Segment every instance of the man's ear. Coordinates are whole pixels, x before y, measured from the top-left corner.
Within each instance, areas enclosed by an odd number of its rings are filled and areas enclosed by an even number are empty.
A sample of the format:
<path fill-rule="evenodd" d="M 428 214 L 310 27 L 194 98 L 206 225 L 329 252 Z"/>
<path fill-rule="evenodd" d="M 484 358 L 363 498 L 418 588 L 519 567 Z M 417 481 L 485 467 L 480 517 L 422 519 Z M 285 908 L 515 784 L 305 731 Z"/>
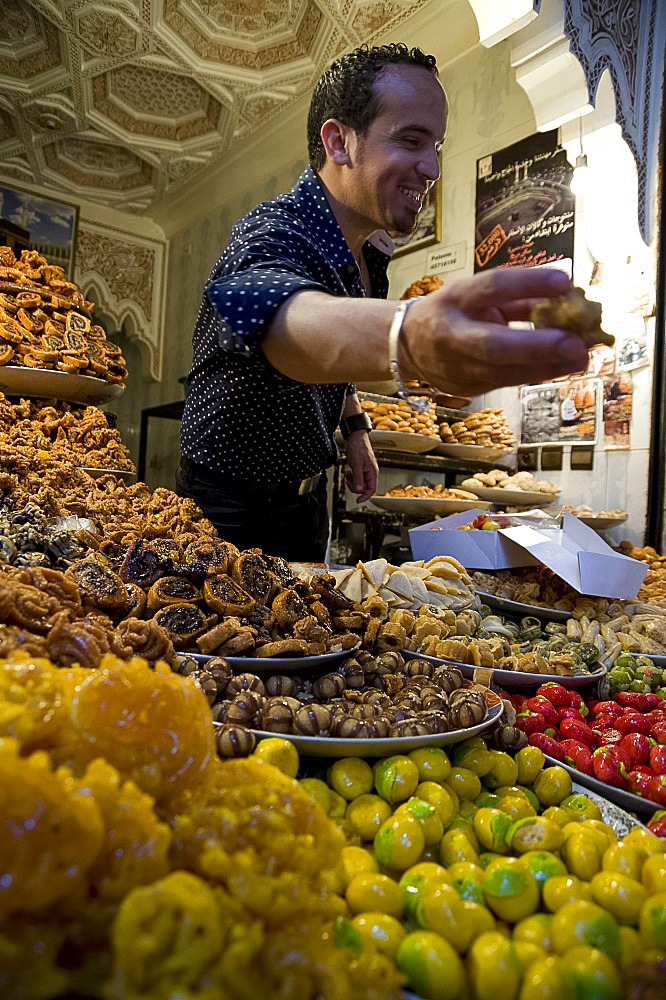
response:
<path fill-rule="evenodd" d="M 320 134 L 327 158 L 337 165 L 342 166 L 347 165 L 351 162 L 348 150 L 349 127 L 336 119 L 329 119 L 322 125 Z"/>

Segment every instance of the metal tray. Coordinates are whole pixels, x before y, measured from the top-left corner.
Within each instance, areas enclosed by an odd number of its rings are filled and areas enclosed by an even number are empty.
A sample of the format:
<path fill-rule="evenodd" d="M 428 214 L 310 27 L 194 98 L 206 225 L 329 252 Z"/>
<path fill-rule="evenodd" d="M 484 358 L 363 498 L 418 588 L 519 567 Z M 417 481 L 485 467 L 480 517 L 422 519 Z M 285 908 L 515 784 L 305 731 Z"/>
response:
<path fill-rule="evenodd" d="M 540 674 L 492 668 L 478 668 L 477 666 L 433 656 L 402 650 L 402 655 L 406 658 L 420 658 L 439 665 L 450 665 L 458 667 L 466 678 L 473 679 L 474 671 L 478 669 L 488 670 L 492 673 L 493 681 L 507 687 L 514 686 L 526 687 L 531 686 L 536 686 L 554 681 L 569 689 L 581 688 L 601 679 L 607 674 L 606 666 L 593 674 L 572 676 L 564 676 L 553 674 Z"/>

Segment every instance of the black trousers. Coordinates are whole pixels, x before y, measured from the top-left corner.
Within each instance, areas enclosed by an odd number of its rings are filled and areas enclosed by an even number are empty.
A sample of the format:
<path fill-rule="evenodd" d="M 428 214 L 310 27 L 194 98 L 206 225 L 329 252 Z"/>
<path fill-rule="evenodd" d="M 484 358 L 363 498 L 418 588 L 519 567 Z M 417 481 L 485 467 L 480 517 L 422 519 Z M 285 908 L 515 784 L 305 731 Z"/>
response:
<path fill-rule="evenodd" d="M 325 560 L 328 539 L 327 484 L 326 473 L 322 472 L 318 485 L 310 492 L 299 496 L 298 485 L 291 487 L 258 484 L 254 486 L 240 483 L 182 458 L 176 474 L 175 491 L 179 496 L 192 498 L 215 526 L 220 537 L 235 544 L 239 549 L 258 547 L 268 554 L 294 561 L 320 562 Z"/>

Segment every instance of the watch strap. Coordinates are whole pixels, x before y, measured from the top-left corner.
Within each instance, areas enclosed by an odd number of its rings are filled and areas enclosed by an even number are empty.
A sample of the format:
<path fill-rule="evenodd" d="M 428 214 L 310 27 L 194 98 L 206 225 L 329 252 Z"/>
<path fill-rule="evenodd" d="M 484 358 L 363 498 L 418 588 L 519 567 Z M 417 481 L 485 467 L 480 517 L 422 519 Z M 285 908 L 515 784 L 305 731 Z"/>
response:
<path fill-rule="evenodd" d="M 354 414 L 348 417 L 342 417 L 339 423 L 341 432 L 344 439 L 347 440 L 352 432 L 362 430 L 368 432 L 372 430 L 372 423 L 367 413 Z"/>

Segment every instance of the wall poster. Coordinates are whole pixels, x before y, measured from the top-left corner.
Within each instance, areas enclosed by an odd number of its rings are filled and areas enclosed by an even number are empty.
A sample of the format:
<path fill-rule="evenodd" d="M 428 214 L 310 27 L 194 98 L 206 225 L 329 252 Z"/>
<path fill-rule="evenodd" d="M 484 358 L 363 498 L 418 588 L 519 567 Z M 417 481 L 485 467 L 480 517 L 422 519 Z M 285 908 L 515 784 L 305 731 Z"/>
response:
<path fill-rule="evenodd" d="M 608 450 L 630 449 L 630 420 L 632 412 L 632 397 L 633 389 L 631 372 L 622 371 L 603 379 L 603 405 L 604 447 Z"/>
<path fill-rule="evenodd" d="M 574 215 L 575 198 L 570 189 L 572 170 L 565 150 L 558 146 L 558 129 L 537 133 L 477 161 L 475 244 L 475 273 L 491 268 L 522 265 L 557 265 L 571 276 L 573 268 Z"/>
<path fill-rule="evenodd" d="M 16 257 L 20 257 L 22 250 L 35 249 L 51 263 L 63 267 L 66 277 L 71 280 L 73 273 L 78 217 L 78 206 L 60 201 L 56 201 L 2 184 L 0 188 L 0 243 L 11 247 Z"/>
<path fill-rule="evenodd" d="M 597 418 L 600 394 L 600 380 L 595 378 L 578 378 L 541 385 L 522 386 L 520 390 L 521 412 L 521 445 L 529 444 L 550 445 L 554 444 L 589 445 L 597 441 Z"/>

